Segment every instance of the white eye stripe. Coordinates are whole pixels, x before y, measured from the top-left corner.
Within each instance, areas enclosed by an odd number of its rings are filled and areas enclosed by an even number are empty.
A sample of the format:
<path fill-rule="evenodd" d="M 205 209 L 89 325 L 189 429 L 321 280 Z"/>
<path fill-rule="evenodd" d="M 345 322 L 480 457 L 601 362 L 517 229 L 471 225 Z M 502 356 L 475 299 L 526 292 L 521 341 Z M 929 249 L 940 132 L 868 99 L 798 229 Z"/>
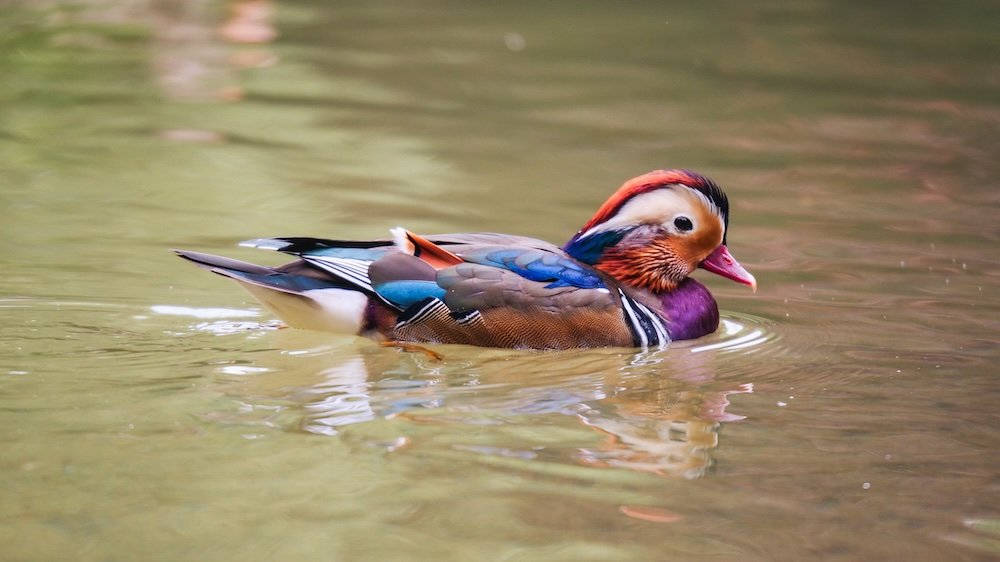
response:
<path fill-rule="evenodd" d="M 602 232 L 627 228 L 642 224 L 648 224 L 662 226 L 670 232 L 680 232 L 673 224 L 673 220 L 679 216 L 686 216 L 696 226 L 694 217 L 703 215 L 705 210 L 723 222 L 721 211 L 708 197 L 699 191 L 681 185 L 677 185 L 637 195 L 623 205 L 614 216 L 590 229 L 581 235 L 580 239 Z M 667 223 L 663 222 L 666 217 L 672 217 Z"/>

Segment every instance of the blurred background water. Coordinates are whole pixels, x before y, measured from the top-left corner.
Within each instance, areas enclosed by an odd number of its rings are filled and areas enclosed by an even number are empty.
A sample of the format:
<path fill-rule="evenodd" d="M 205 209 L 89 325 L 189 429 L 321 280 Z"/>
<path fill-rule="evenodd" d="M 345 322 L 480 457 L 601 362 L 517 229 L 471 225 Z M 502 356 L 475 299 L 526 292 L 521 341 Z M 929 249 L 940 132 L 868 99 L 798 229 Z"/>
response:
<path fill-rule="evenodd" d="M 998 343 L 1000 72 L 997 2 L 577 2 L 572 7 L 531 3 L 257 0 L 0 1 L 0 478 L 0 560 L 907 560 L 994 560 L 1000 552 Z M 441 362 L 343 336 L 282 329 L 235 286 L 187 266 L 166 250 L 178 246 L 276 264 L 280 257 L 232 247 L 239 240 L 263 236 L 380 237 L 397 224 L 419 232 L 482 230 L 522 233 L 562 243 L 628 177 L 663 166 L 692 168 L 719 180 L 732 198 L 730 248 L 761 281 L 759 293 L 699 274 L 722 303 L 724 322 L 719 334 L 654 353 L 613 350 L 537 353 L 443 346 Z"/>

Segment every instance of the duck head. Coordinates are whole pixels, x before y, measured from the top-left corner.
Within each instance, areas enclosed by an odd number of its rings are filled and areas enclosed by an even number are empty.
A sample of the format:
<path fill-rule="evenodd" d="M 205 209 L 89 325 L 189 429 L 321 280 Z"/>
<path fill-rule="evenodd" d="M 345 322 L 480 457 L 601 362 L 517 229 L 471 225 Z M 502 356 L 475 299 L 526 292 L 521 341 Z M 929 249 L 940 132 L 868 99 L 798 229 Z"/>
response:
<path fill-rule="evenodd" d="M 729 206 L 727 197 L 719 186 L 704 176 L 685 170 L 657 170 L 626 181 L 600 208 L 596 213 L 564 247 L 565 251 L 576 259 L 592 265 L 628 285 L 658 293 L 671 292 L 699 267 L 756 289 L 756 281 L 729 252 L 726 246 Z"/>

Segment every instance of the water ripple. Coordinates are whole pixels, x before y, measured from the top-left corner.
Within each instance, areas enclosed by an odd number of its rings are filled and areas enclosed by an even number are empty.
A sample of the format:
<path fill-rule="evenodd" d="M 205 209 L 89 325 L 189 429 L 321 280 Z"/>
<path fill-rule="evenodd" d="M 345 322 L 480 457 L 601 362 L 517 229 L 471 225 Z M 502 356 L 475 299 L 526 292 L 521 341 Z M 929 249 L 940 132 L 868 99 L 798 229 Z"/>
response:
<path fill-rule="evenodd" d="M 740 351 L 747 352 L 753 351 L 781 340 L 780 335 L 771 329 L 773 323 L 762 318 L 746 314 L 729 313 L 720 320 L 720 328 L 716 333 L 696 341 L 676 342 L 671 346 L 674 350 L 686 349 L 695 354 L 708 352 L 723 353 Z"/>

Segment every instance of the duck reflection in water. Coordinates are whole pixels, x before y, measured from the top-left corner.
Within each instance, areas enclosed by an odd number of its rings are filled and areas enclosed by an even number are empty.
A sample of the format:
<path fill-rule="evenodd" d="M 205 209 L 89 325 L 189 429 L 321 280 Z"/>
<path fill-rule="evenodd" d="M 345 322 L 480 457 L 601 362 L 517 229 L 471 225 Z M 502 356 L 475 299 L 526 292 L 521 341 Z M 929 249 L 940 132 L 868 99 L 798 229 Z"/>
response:
<path fill-rule="evenodd" d="M 550 462 L 646 472 L 665 477 L 698 478 L 710 468 L 721 424 L 744 419 L 727 411 L 730 394 L 753 392 L 750 384 L 718 383 L 711 369 L 711 357 L 679 349 L 650 352 L 623 352 L 619 350 L 530 353 L 459 348 L 444 349 L 445 361 L 437 361 L 425 355 L 378 348 L 351 348 L 340 354 L 271 355 L 256 363 L 267 376 L 243 377 L 235 389 L 241 403 L 258 402 L 265 408 L 277 401 L 286 405 L 277 425 L 315 434 L 336 436 L 355 446 L 384 448 L 388 452 L 424 447 L 433 435 L 434 447 L 446 442 L 448 455 L 458 451 L 532 462 Z M 535 430 L 543 417 L 545 427 L 558 428 L 553 439 Z"/>
<path fill-rule="evenodd" d="M 580 414 L 582 423 L 608 435 L 599 447 L 582 449 L 578 458 L 581 462 L 598 467 L 622 468 L 653 473 L 662 476 L 697 478 L 703 475 L 713 462 L 710 454 L 718 445 L 718 431 L 722 422 L 740 421 L 745 417 L 728 413 L 726 409 L 729 405 L 728 394 L 752 393 L 752 384 L 741 384 L 731 390 L 698 391 L 659 388 L 654 378 L 647 377 L 636 381 L 627 398 L 617 397 L 606 400 L 603 406 L 611 411 L 606 414 L 597 409 Z"/>

